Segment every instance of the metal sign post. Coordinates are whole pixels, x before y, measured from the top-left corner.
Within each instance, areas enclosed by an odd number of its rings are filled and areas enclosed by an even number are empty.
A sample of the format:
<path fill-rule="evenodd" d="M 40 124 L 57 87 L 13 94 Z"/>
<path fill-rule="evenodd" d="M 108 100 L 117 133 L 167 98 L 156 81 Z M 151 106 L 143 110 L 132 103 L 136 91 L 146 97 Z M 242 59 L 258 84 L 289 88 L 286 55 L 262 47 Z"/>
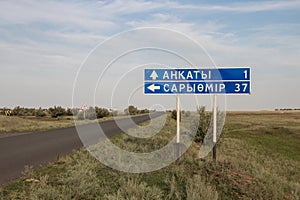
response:
<path fill-rule="evenodd" d="M 87 104 L 83 104 L 82 108 L 81 109 L 83 110 L 83 114 L 84 116 L 83 117 L 85 121 L 86 118 L 86 110 L 89 108 L 85 105 Z"/>
<path fill-rule="evenodd" d="M 177 116 L 176 120 L 177 124 L 177 132 L 176 136 L 177 134 L 176 145 L 177 151 L 176 156 L 179 157 L 180 155 L 180 99 L 178 94 L 177 93 L 176 100 L 176 104 Z"/>
<path fill-rule="evenodd" d="M 217 95 L 214 95 L 213 106 L 213 160 L 216 161 L 216 150 L 217 134 Z"/>

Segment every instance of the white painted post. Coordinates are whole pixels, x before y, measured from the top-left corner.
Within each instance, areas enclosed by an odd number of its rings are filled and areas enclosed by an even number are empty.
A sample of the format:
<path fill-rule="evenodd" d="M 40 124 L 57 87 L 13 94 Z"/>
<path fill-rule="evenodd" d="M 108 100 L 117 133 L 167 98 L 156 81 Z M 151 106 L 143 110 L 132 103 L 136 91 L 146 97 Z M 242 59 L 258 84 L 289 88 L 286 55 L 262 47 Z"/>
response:
<path fill-rule="evenodd" d="M 177 123 L 177 142 L 179 145 L 180 141 L 180 102 L 179 95 L 177 95 L 176 100 L 177 114 L 177 121 L 176 119 Z"/>
<path fill-rule="evenodd" d="M 179 93 L 176 97 L 176 104 L 177 116 L 176 120 L 177 124 L 177 132 L 176 147 L 176 157 L 179 158 L 180 156 L 180 102 Z"/>
<path fill-rule="evenodd" d="M 216 150 L 217 134 L 217 95 L 214 95 L 213 108 L 213 160 L 217 161 L 216 160 Z"/>

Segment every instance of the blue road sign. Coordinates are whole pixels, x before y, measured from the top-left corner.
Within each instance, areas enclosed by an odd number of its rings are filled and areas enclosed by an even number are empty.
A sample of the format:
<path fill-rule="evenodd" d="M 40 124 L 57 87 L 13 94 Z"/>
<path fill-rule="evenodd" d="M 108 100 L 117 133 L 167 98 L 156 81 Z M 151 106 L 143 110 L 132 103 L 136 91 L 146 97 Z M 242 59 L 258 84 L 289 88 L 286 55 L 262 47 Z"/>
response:
<path fill-rule="evenodd" d="M 186 68 L 180 69 L 168 69 L 170 68 L 162 69 L 145 69 L 144 72 L 144 80 L 147 81 L 186 81 L 184 80 L 190 81 L 197 80 L 195 81 L 222 80 L 224 81 L 229 80 L 235 80 L 237 81 L 250 80 L 250 70 L 249 66 L 244 68 L 229 68 L 207 69 L 190 69 Z"/>
<path fill-rule="evenodd" d="M 190 69 L 186 68 L 180 69 L 144 69 L 144 93 L 147 94 L 250 94 L 251 90 L 251 71 L 249 67 L 244 68 L 230 68 L 208 69 Z"/>

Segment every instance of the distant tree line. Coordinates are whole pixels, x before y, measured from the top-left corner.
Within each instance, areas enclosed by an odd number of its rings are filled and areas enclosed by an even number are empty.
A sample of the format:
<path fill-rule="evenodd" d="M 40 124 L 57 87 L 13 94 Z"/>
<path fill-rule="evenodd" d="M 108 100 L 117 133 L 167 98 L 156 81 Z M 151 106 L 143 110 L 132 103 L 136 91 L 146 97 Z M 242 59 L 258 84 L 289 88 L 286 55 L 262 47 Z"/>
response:
<path fill-rule="evenodd" d="M 281 108 L 279 109 L 275 109 L 275 111 L 289 111 L 296 110 L 300 110 L 300 108 Z"/>
<path fill-rule="evenodd" d="M 85 118 L 88 119 L 93 119 L 106 117 L 110 115 L 111 115 L 111 111 L 107 110 L 109 109 L 96 107 L 95 108 L 91 107 L 88 110 L 84 111 L 80 109 L 78 108 L 64 108 L 60 106 L 56 106 L 45 109 L 40 107 L 41 108 L 27 108 L 18 106 L 12 109 L 4 108 L 0 109 L 0 114 L 4 115 L 17 116 L 28 116 L 43 117 L 47 117 L 58 118 L 62 116 L 76 116 L 80 119 L 84 118 L 84 113 L 85 111 Z"/>
<path fill-rule="evenodd" d="M 93 107 L 89 107 L 88 109 L 84 111 L 79 109 L 76 110 L 74 114 L 78 117 L 76 118 L 80 120 L 87 119 L 92 120 L 101 118 L 110 116 L 112 115 L 112 111 L 105 108 Z"/>
<path fill-rule="evenodd" d="M 129 106 L 127 107 L 129 108 L 124 109 L 124 113 L 127 115 L 130 115 L 143 114 L 151 112 L 147 109 L 144 109 L 140 110 L 136 107 L 132 105 L 131 105 Z"/>
<path fill-rule="evenodd" d="M 12 109 L 6 108 L 0 108 L 0 114 L 10 116 L 25 116 L 46 117 L 59 118 L 63 116 L 73 116 L 73 115 L 77 117 L 77 119 L 83 120 L 84 119 L 88 119 L 92 120 L 110 116 L 116 116 L 119 114 L 118 111 L 99 107 L 90 107 L 85 110 L 84 110 L 77 108 L 64 108 L 60 106 L 56 106 L 48 108 L 27 108 L 18 106 Z M 144 109 L 140 110 L 136 107 L 132 105 L 131 105 L 124 109 L 124 113 L 127 115 L 132 115 L 149 113 L 150 111 L 148 109 Z"/>

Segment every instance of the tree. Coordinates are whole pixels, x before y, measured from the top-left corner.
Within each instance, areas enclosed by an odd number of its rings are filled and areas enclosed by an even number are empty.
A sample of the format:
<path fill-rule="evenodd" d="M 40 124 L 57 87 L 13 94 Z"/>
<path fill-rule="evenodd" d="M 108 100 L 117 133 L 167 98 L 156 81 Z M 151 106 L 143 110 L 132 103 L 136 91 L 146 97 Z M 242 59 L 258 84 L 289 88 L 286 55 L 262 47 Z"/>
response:
<path fill-rule="evenodd" d="M 177 111 L 175 110 L 173 110 L 171 114 L 171 117 L 176 120 L 177 120 Z"/>
<path fill-rule="evenodd" d="M 129 107 L 125 109 L 124 111 L 127 115 L 130 114 L 128 115 L 133 115 L 138 114 L 138 110 L 136 106 L 135 108 L 133 105 L 129 105 L 131 106 L 127 106 Z"/>
<path fill-rule="evenodd" d="M 42 108 L 40 107 L 39 109 L 35 109 L 35 116 L 38 117 L 42 117 L 46 116 L 46 114 Z"/>
<path fill-rule="evenodd" d="M 12 115 L 21 116 L 35 116 L 35 108 L 26 108 L 18 106 L 16 107 L 12 110 Z"/>
<path fill-rule="evenodd" d="M 60 106 L 54 106 L 54 108 L 50 107 L 48 110 L 51 116 L 51 117 L 56 118 L 66 114 L 66 113 L 65 109 Z"/>
<path fill-rule="evenodd" d="M 110 113 L 108 109 L 104 108 L 95 107 L 95 110 L 97 118 L 101 118 L 106 117 L 110 115 Z"/>
<path fill-rule="evenodd" d="M 24 115 L 25 116 L 35 116 L 35 108 L 23 108 L 25 112 Z"/>
<path fill-rule="evenodd" d="M 141 115 L 142 114 L 149 113 L 149 110 L 147 109 L 142 109 L 144 110 L 140 110 Z"/>
<path fill-rule="evenodd" d="M 24 114 L 24 108 L 22 108 L 19 106 L 15 107 L 12 111 L 12 115 L 21 116 Z"/>
<path fill-rule="evenodd" d="M 177 110 L 173 110 L 171 114 L 171 117 L 176 120 L 177 120 Z M 180 122 L 182 118 L 181 119 L 182 113 L 180 113 Z"/>
<path fill-rule="evenodd" d="M 197 108 L 197 111 L 199 115 L 199 122 L 197 132 L 195 136 L 195 142 L 202 143 L 208 130 L 210 122 L 211 114 L 204 109 L 206 109 L 205 106 L 201 106 Z"/>
<path fill-rule="evenodd" d="M 68 108 L 66 111 L 66 115 L 68 116 L 72 116 L 73 114 L 73 113 L 72 109 Z"/>

